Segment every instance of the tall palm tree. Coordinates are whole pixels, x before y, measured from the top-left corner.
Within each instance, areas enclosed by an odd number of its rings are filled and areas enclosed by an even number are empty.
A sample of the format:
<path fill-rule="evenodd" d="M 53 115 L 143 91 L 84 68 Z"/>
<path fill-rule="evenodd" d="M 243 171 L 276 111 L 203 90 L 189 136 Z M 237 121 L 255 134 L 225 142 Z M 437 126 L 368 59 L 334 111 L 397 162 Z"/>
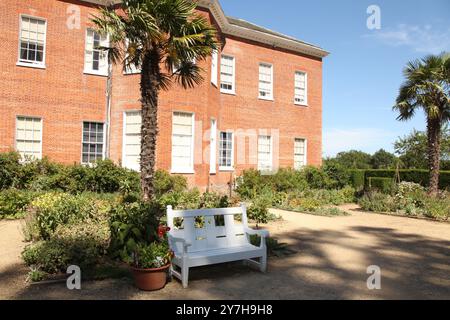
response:
<path fill-rule="evenodd" d="M 428 159 L 430 172 L 429 193 L 433 195 L 438 193 L 442 128 L 450 119 L 450 53 L 443 53 L 440 55 L 430 55 L 420 60 L 416 60 L 408 63 L 404 71 L 406 82 L 401 86 L 394 110 L 399 112 L 398 120 L 403 121 L 411 119 L 415 114 L 418 109 L 423 109 L 425 113 L 427 121 L 428 151 Z"/>
<path fill-rule="evenodd" d="M 186 88 L 194 87 L 203 81 L 202 70 L 196 63 L 207 58 L 218 46 L 215 29 L 206 19 L 195 11 L 196 5 L 195 1 L 185 0 L 124 0 L 118 8 L 109 7 L 100 9 L 100 14 L 92 19 L 98 31 L 103 34 L 108 34 L 110 38 L 110 45 L 107 49 L 113 63 L 121 63 L 125 69 L 134 66 L 141 68 L 141 80 L 140 84 L 142 111 L 141 146 L 140 162 L 141 174 L 141 184 L 144 202 L 150 200 L 154 195 L 154 188 L 153 181 L 155 169 L 156 142 L 158 131 L 158 97 L 161 90 L 168 90 L 171 84 L 175 82 Z"/>

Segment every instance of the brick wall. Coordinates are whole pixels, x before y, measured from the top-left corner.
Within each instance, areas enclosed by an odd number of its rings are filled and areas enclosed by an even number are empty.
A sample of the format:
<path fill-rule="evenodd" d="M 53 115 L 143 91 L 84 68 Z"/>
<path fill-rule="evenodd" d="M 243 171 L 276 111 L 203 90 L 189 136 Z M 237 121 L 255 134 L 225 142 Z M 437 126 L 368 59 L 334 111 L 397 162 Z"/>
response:
<path fill-rule="evenodd" d="M 244 169 L 256 167 L 256 162 L 249 154 L 255 147 L 256 140 L 247 140 L 243 149 L 235 154 L 236 169 L 235 173 L 217 171 L 216 175 L 209 175 L 209 131 L 211 118 L 217 119 L 218 130 L 253 130 L 268 129 L 269 134 L 279 134 L 279 163 L 281 167 L 294 166 L 294 138 L 305 138 L 308 142 L 307 164 L 320 165 L 322 156 L 322 63 L 320 59 L 270 47 L 234 37 L 226 37 L 222 53 L 234 56 L 236 63 L 236 95 L 221 94 L 219 89 L 211 84 L 211 59 L 199 62 L 205 70 L 205 82 L 195 89 L 185 90 L 175 85 L 167 92 L 161 92 L 159 104 L 159 124 L 160 130 L 157 149 L 157 168 L 171 171 L 171 161 L 172 111 L 195 112 L 196 127 L 195 152 L 195 175 L 187 175 L 190 184 L 204 189 L 209 185 L 222 190 L 227 189 L 227 182 Z M 43 118 L 43 155 L 57 161 L 66 163 L 79 162 L 81 158 L 82 121 L 106 121 L 105 77 L 83 74 L 85 33 L 89 26 L 88 15 L 95 12 L 95 8 L 77 1 L 35 0 L 24 1 L 2 0 L 0 4 L 2 15 L 0 26 L 3 31 L 0 35 L 4 47 L 0 54 L 1 79 L 0 84 L 0 153 L 14 148 L 15 120 L 17 115 L 38 116 Z M 120 67 L 115 67 L 113 77 L 111 132 L 111 158 L 118 163 L 122 160 L 123 114 L 126 110 L 139 110 L 139 75 L 124 75 Z M 19 14 L 27 14 L 47 19 L 46 70 L 16 66 L 18 54 Z M 272 63 L 274 70 L 274 101 L 258 100 L 258 70 L 260 62 Z M 308 75 L 308 107 L 294 105 L 294 71 L 306 71 Z M 69 30 L 66 26 L 68 7 L 72 4 L 81 5 L 81 28 Z M 212 16 L 204 10 L 199 10 L 212 21 Z"/>

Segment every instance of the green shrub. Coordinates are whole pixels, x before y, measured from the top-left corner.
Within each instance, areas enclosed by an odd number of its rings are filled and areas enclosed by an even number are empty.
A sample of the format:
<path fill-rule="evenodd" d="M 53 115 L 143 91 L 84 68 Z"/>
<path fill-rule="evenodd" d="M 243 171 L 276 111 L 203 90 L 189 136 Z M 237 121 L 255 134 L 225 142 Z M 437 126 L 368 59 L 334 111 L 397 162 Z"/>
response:
<path fill-rule="evenodd" d="M 307 166 L 309 167 L 306 167 L 301 171 L 305 178 L 310 189 L 324 189 L 333 188 L 335 184 L 335 181 L 334 181 L 329 177 L 325 171 L 319 168 L 311 166 Z"/>
<path fill-rule="evenodd" d="M 229 199 L 228 201 L 228 196 L 212 192 L 206 192 L 202 194 L 200 198 L 199 209 L 218 208 L 226 208 L 230 206 Z"/>
<path fill-rule="evenodd" d="M 365 187 L 365 171 L 363 170 L 351 170 L 349 171 L 350 177 L 351 185 L 355 188 L 357 192 L 362 191 Z"/>
<path fill-rule="evenodd" d="M 349 214 L 345 211 L 335 207 L 321 207 L 323 208 L 319 208 L 312 212 L 309 212 L 315 215 L 325 216 L 327 217 L 344 216 L 348 216 Z"/>
<path fill-rule="evenodd" d="M 165 171 L 159 170 L 155 173 L 154 185 L 155 189 L 155 195 L 157 198 L 161 196 L 170 192 L 180 193 L 187 190 L 187 181 L 185 177 L 177 175 L 171 175 Z"/>
<path fill-rule="evenodd" d="M 110 232 L 108 223 L 105 221 L 101 222 L 97 220 L 91 220 L 78 224 L 59 226 L 55 232 L 49 240 L 37 242 L 26 247 L 23 252 L 22 256 L 26 264 L 37 268 L 40 270 L 50 274 L 61 272 L 65 272 L 68 265 L 77 265 L 83 268 L 88 268 L 98 263 L 100 258 L 105 254 L 108 248 L 110 239 Z"/>
<path fill-rule="evenodd" d="M 109 204 L 105 201 L 97 199 L 91 194 L 86 194 L 74 195 L 52 192 L 41 195 L 31 202 L 30 208 L 32 219 L 27 220 L 27 224 L 33 225 L 26 228 L 38 231 L 32 238 L 36 240 L 48 240 L 59 225 L 63 225 L 81 223 L 91 218 L 98 218 L 107 214 L 109 210 Z"/>
<path fill-rule="evenodd" d="M 137 243 L 150 243 L 157 239 L 157 231 L 158 221 L 163 212 L 159 209 L 159 204 L 155 203 L 148 203 L 139 201 L 132 203 L 117 203 L 111 208 L 110 215 L 111 239 L 111 243 L 109 249 L 110 256 L 114 258 L 119 258 L 123 260 L 127 259 L 136 247 Z"/>
<path fill-rule="evenodd" d="M 268 176 L 262 176 L 260 172 L 256 170 L 252 169 L 244 171 L 242 175 L 236 179 L 236 185 L 237 183 L 236 191 L 242 198 L 247 199 L 251 199 L 257 196 L 261 191 L 265 187 L 273 188 L 269 183 L 268 185 Z"/>
<path fill-rule="evenodd" d="M 428 188 L 429 178 L 429 170 L 410 169 L 412 170 L 399 170 L 400 178 L 401 181 L 409 182 L 413 182 L 421 185 Z M 396 170 L 365 170 L 365 179 L 367 184 L 369 177 L 378 177 L 391 178 L 395 180 Z M 450 171 L 440 171 L 439 187 L 443 190 L 450 188 Z"/>
<path fill-rule="evenodd" d="M 15 219 L 22 218 L 25 216 L 26 212 L 28 206 L 36 195 L 36 193 L 27 191 L 20 191 L 16 189 L 7 189 L 9 190 L 0 191 L 0 219 L 6 218 L 10 219 L 14 218 Z"/>
<path fill-rule="evenodd" d="M 21 169 L 20 161 L 21 157 L 19 153 L 13 152 L 9 152 L 7 153 L 0 153 L 0 190 L 6 189 L 12 187 L 16 187 L 19 183 L 19 173 Z"/>
<path fill-rule="evenodd" d="M 389 195 L 378 192 L 369 192 L 364 195 L 358 202 L 361 208 L 366 211 L 379 212 L 396 212 L 398 208 L 397 202 L 396 202 L 395 198 Z"/>
<path fill-rule="evenodd" d="M 392 194 L 395 188 L 395 184 L 392 178 L 388 178 L 370 177 L 368 180 L 368 185 L 369 190 L 376 190 L 383 193 L 388 194 Z"/>
<path fill-rule="evenodd" d="M 292 169 L 288 168 L 283 168 L 273 175 L 266 178 L 266 180 L 271 180 L 266 187 L 266 189 L 273 185 L 274 191 L 277 192 L 290 192 L 296 190 L 304 190 L 308 188 L 308 184 L 302 171 Z"/>
<path fill-rule="evenodd" d="M 52 274 L 65 271 L 69 263 L 70 258 L 67 250 L 64 246 L 64 244 L 58 241 L 40 241 L 30 245 L 26 247 L 22 253 L 22 257 L 25 263 L 29 266 L 34 266 L 43 271 Z"/>
<path fill-rule="evenodd" d="M 267 198 L 263 197 L 257 197 L 252 200 L 252 204 L 248 207 L 247 212 L 248 218 L 256 222 L 257 226 L 257 229 L 259 224 L 264 224 L 268 222 L 270 218 L 270 214 L 268 208 L 271 204 L 269 200 Z"/>
<path fill-rule="evenodd" d="M 424 201 L 424 215 L 431 218 L 438 220 L 448 220 L 450 217 L 450 196 L 446 195 L 448 196 L 440 197 L 436 198 L 426 197 Z"/>
<path fill-rule="evenodd" d="M 344 187 L 352 184 L 351 177 L 351 173 L 344 167 L 340 164 L 336 163 L 325 162 L 327 163 L 323 166 L 323 171 L 324 171 L 331 181 L 329 187 L 338 188 L 342 188 Z"/>

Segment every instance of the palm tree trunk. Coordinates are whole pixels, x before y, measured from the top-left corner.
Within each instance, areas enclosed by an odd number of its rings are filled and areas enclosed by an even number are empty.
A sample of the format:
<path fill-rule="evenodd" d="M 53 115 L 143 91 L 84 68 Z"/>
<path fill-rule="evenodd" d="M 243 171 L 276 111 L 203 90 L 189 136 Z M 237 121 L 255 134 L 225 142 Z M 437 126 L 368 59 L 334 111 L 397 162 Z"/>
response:
<path fill-rule="evenodd" d="M 428 157 L 430 173 L 429 190 L 429 195 L 437 195 L 439 186 L 440 155 L 441 139 L 441 122 L 437 119 L 428 119 L 427 127 L 428 135 Z"/>
<path fill-rule="evenodd" d="M 153 50 L 145 55 L 142 65 L 141 80 L 140 86 L 141 90 L 142 116 L 141 139 L 141 153 L 140 157 L 141 179 L 142 196 L 144 201 L 149 201 L 153 199 L 154 195 L 154 186 L 153 182 L 155 170 L 156 156 L 156 143 L 158 131 L 157 114 L 159 86 L 160 70 L 159 62 L 160 62 L 159 52 Z"/>

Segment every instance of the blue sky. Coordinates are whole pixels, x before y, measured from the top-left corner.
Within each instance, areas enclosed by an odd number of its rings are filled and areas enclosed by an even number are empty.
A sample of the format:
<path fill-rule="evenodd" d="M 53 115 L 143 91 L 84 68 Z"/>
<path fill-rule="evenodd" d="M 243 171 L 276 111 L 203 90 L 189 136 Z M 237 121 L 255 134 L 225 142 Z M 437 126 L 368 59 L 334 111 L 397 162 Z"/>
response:
<path fill-rule="evenodd" d="M 340 151 L 355 149 L 372 153 L 381 148 L 393 152 L 393 143 L 398 137 L 406 135 L 414 128 L 421 130 L 426 129 L 423 114 L 418 114 L 415 119 L 408 122 L 398 122 L 392 109 L 400 86 L 403 81 L 402 70 L 408 61 L 428 55 L 450 50 L 450 0 L 415 1 L 397 0 L 340 0 L 317 0 L 313 1 L 293 0 L 264 1 L 260 0 L 221 0 L 222 7 L 227 15 L 241 18 L 268 28 L 320 46 L 332 54 L 324 60 L 324 98 L 323 102 L 324 114 L 324 156 L 331 156 Z M 367 29 L 367 8 L 371 5 L 378 5 L 381 11 L 381 30 L 371 30 Z"/>

